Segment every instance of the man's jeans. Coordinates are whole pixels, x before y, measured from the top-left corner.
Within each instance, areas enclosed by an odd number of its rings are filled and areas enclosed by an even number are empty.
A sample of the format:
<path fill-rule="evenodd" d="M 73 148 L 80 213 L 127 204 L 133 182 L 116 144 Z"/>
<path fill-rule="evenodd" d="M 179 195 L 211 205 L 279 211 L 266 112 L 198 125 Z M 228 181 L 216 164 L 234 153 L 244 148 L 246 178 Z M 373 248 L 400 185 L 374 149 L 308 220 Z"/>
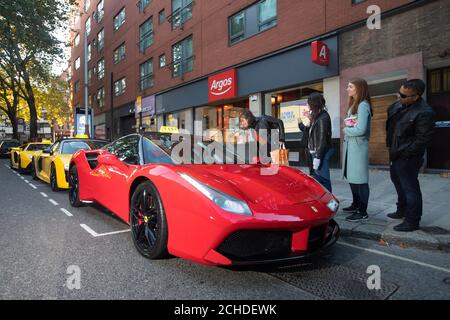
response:
<path fill-rule="evenodd" d="M 418 174 L 424 160 L 422 156 L 418 156 L 406 159 L 399 159 L 392 161 L 390 171 L 391 179 L 396 189 L 398 195 L 397 212 L 404 214 L 406 221 L 414 225 L 419 225 L 421 219 L 423 206 L 422 201 L 422 195 L 418 178 Z"/>

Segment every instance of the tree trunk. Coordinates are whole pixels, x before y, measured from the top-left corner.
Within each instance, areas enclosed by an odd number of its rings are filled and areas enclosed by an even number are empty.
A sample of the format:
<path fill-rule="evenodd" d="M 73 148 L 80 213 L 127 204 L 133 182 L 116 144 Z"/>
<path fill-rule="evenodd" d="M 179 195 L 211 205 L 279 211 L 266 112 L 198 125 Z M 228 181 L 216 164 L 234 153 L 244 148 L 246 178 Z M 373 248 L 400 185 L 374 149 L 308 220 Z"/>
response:
<path fill-rule="evenodd" d="M 8 115 L 9 118 L 13 129 L 13 134 L 12 138 L 18 140 L 19 140 L 18 128 L 18 124 L 17 117 L 16 115 L 10 116 L 12 115 Z"/>
<path fill-rule="evenodd" d="M 30 140 L 38 137 L 37 129 L 37 114 L 35 102 L 35 99 L 32 86 L 31 85 L 30 78 L 25 66 L 22 66 L 23 77 L 25 86 L 25 89 L 27 93 L 26 98 L 27 104 L 29 108 L 30 114 Z"/>

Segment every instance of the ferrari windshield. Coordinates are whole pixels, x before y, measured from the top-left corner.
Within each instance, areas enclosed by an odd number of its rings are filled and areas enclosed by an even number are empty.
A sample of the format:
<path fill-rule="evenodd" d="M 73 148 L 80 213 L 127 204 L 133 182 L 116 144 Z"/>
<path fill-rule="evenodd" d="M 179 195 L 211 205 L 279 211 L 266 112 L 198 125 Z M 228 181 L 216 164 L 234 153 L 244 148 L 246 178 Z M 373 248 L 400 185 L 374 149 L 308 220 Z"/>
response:
<path fill-rule="evenodd" d="M 72 154 L 79 150 L 93 150 L 98 149 L 107 144 L 107 142 L 106 141 L 96 140 L 82 141 L 75 140 L 71 141 L 64 141 L 63 146 L 62 144 L 61 154 Z"/>
<path fill-rule="evenodd" d="M 49 144 L 30 144 L 27 149 L 27 151 L 40 151 L 45 149 L 49 147 L 51 145 Z"/>
<path fill-rule="evenodd" d="M 144 163 L 175 164 L 200 164 L 225 163 L 229 164 L 238 163 L 245 163 L 242 159 L 236 152 L 236 145 L 227 145 L 209 140 L 205 141 L 200 137 L 195 137 L 191 135 L 168 134 L 156 133 L 146 133 L 143 139 L 143 151 Z"/>

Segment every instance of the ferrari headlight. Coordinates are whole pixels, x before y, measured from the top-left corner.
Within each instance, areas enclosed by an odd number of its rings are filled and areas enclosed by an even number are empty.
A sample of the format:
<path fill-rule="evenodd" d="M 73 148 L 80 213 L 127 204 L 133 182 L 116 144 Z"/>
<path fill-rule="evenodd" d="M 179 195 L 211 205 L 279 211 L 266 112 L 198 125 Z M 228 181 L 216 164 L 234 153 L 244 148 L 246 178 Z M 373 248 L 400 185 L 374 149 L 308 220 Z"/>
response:
<path fill-rule="evenodd" d="M 332 199 L 328 202 L 327 206 L 331 211 L 336 212 L 337 212 L 339 205 L 337 201 L 333 199 Z"/>
<path fill-rule="evenodd" d="M 210 187 L 205 184 L 200 182 L 188 175 L 183 173 L 178 173 L 181 177 L 193 186 L 204 195 L 225 211 L 237 214 L 251 216 L 252 212 L 246 203 L 220 191 L 214 189 Z"/>
<path fill-rule="evenodd" d="M 67 171 L 69 170 L 69 164 L 64 164 L 64 170 Z"/>

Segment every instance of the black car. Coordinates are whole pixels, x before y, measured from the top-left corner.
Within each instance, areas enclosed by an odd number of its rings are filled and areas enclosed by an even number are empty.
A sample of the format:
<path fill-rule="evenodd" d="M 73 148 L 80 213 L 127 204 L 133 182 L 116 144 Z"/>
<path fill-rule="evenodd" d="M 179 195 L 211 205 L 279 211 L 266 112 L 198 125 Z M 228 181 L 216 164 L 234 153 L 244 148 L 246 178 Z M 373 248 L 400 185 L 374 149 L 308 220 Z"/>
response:
<path fill-rule="evenodd" d="M 8 158 L 10 155 L 11 148 L 17 147 L 20 146 L 20 142 L 18 140 L 12 139 L 3 139 L 1 140 L 0 141 L 0 158 Z"/>

